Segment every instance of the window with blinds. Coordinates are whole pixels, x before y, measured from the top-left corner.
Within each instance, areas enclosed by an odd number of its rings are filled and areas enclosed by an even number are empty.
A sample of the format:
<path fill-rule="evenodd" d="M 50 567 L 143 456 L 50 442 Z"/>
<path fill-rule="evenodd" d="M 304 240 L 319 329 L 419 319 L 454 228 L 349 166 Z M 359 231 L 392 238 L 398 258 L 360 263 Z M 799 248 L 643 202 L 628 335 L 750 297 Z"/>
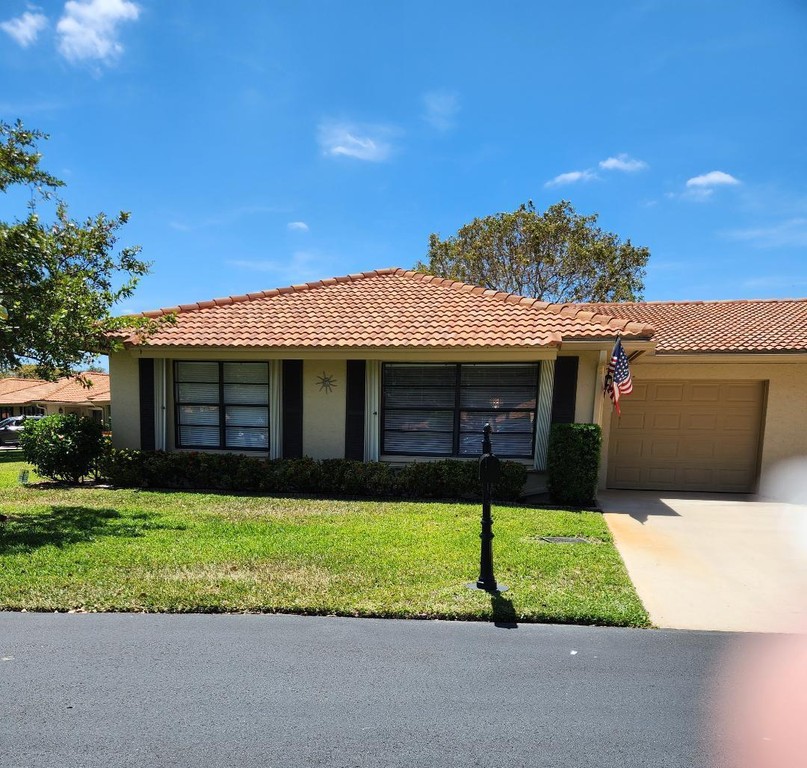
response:
<path fill-rule="evenodd" d="M 382 412 L 383 454 L 438 456 L 471 456 L 480 454 L 484 423 L 491 423 L 493 448 L 497 455 L 514 458 L 530 458 L 533 452 L 538 383 L 538 363 L 498 364 L 387 364 L 382 367 Z"/>
<path fill-rule="evenodd" d="M 180 448 L 207 448 L 267 451 L 269 446 L 268 428 L 269 424 L 269 378 L 268 363 L 194 362 L 175 362 L 176 443 Z"/>

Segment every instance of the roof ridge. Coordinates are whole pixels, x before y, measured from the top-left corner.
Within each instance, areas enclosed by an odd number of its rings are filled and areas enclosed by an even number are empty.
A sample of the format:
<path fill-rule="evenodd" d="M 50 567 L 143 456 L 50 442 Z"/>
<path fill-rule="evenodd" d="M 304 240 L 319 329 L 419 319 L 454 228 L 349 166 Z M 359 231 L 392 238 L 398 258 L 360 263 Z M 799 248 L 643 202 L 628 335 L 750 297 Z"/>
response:
<path fill-rule="evenodd" d="M 484 295 L 508 303 L 514 303 L 541 310 L 548 310 L 572 319 L 597 322 L 606 325 L 615 331 L 632 335 L 652 336 L 656 330 L 651 325 L 622 319 L 608 315 L 579 309 L 578 305 L 552 303 L 510 292 L 488 289 L 461 281 L 448 278 L 442 278 L 424 273 L 411 270 L 397 270 L 396 274 L 417 279 L 422 282 L 437 283 L 456 290 Z"/>
<path fill-rule="evenodd" d="M 157 317 L 208 308 L 215 306 L 223 306 L 285 294 L 302 292 L 341 283 L 356 282 L 366 278 L 402 273 L 406 271 L 396 267 L 390 267 L 346 275 L 264 290 L 247 294 L 243 294 L 223 297 L 137 313 L 134 317 Z"/>
<path fill-rule="evenodd" d="M 689 305 L 734 304 L 765 303 L 807 303 L 807 297 L 803 298 L 778 298 L 756 299 L 730 299 L 708 300 L 663 300 L 612 302 L 583 302 L 575 303 L 575 306 L 586 307 L 592 306 L 603 307 L 651 306 L 656 306 L 661 305 L 666 306 Z"/>
<path fill-rule="evenodd" d="M 0 378 L 0 381 L 15 384 L 19 384 L 20 388 L 28 388 L 42 384 L 49 383 L 47 380 L 21 377 L 8 376 Z"/>
<path fill-rule="evenodd" d="M 557 307 L 559 313 L 563 316 L 585 321 L 608 324 L 612 327 L 617 326 L 616 330 L 633 335 L 645 335 L 652 336 L 655 332 L 655 327 L 649 324 L 616 317 L 582 308 L 586 305 L 571 303 L 551 304 L 550 307 Z"/>
<path fill-rule="evenodd" d="M 450 278 L 444 278 L 426 273 L 413 270 L 406 270 L 398 269 L 394 274 L 414 279 L 421 282 L 438 284 L 455 290 L 493 297 L 509 303 L 516 303 L 526 306 L 542 309 L 548 308 L 551 304 L 531 297 L 526 297 L 515 293 L 486 288 L 459 280 L 454 280 Z"/>

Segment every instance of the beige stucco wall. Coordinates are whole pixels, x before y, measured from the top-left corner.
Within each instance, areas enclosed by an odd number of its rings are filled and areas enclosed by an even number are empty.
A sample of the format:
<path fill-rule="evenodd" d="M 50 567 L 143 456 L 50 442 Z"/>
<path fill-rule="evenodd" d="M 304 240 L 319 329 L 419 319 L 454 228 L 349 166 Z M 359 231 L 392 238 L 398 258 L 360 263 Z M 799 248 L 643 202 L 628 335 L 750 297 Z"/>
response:
<path fill-rule="evenodd" d="M 597 381 L 597 368 L 599 361 L 599 351 L 581 351 L 574 354 L 579 358 L 575 412 L 575 421 L 579 423 L 591 423 L 594 417 L 593 413 L 595 389 L 599 390 L 601 386 Z"/>
<path fill-rule="evenodd" d="M 346 360 L 304 360 L 303 365 L 303 453 L 315 459 L 336 458 L 344 458 L 345 447 L 346 393 Z M 331 392 L 320 387 L 318 379 L 324 375 L 329 376 L 336 382 Z"/>
<path fill-rule="evenodd" d="M 109 362 L 111 397 L 112 442 L 115 448 L 140 448 L 139 393 L 139 377 L 138 358 L 127 352 L 109 354 Z"/>
<path fill-rule="evenodd" d="M 761 456 L 761 474 L 763 478 L 779 461 L 798 456 L 807 456 L 807 359 L 801 358 L 794 362 L 785 358 L 756 356 L 754 361 L 742 362 L 736 358 L 722 362 L 714 356 L 700 358 L 640 358 L 630 365 L 633 381 L 668 379 L 760 380 L 768 382 L 767 403 L 764 419 Z M 603 412 L 603 446 L 600 479 L 600 487 L 604 488 L 607 470 L 608 440 L 612 410 L 609 400 Z"/>

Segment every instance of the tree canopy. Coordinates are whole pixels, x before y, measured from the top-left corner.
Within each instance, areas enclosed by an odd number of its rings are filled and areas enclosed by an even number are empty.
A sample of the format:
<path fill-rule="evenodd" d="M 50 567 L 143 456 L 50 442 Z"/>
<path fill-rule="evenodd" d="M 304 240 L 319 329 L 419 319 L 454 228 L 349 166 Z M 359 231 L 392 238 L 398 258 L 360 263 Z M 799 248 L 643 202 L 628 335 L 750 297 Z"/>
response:
<path fill-rule="evenodd" d="M 600 302 L 633 301 L 642 299 L 644 269 L 649 258 L 649 249 L 632 245 L 630 239 L 622 242 L 616 234 L 605 232 L 597 226 L 598 214 L 578 215 L 569 201 L 560 201 L 539 214 L 530 200 L 511 213 L 501 213 L 475 219 L 459 229 L 457 234 L 443 240 L 436 233 L 429 236 L 428 264 L 418 263 L 414 269 L 438 276 L 552 302 Z"/>
<path fill-rule="evenodd" d="M 39 167 L 42 155 L 37 151 L 37 143 L 48 138 L 43 132 L 25 129 L 21 122 L 11 125 L 0 121 L 0 192 L 5 193 L 13 186 L 22 185 L 31 189 L 31 201 L 24 215 L 11 222 L 0 221 L 0 305 L 6 309 L 7 317 L 0 319 L 0 369 L 9 370 L 33 362 L 40 377 L 53 378 L 89 365 L 98 353 L 110 352 L 117 344 L 111 334 L 124 327 L 134 327 L 147 334 L 151 328 L 148 321 L 111 317 L 114 304 L 132 295 L 139 279 L 148 272 L 149 264 L 139 258 L 139 247 L 116 248 L 118 231 L 128 220 L 129 214 L 124 211 L 113 217 L 100 213 L 80 222 L 71 218 L 66 203 L 55 193 L 64 183 Z M 52 221 L 44 222 L 39 214 L 42 207 L 52 210 Z"/>

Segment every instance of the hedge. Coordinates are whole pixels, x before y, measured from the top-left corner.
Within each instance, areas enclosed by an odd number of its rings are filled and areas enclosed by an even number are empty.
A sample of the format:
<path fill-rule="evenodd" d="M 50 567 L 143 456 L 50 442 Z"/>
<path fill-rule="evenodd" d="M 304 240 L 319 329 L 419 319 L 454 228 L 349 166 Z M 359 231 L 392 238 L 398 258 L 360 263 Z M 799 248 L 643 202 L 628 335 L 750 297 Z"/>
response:
<path fill-rule="evenodd" d="M 316 460 L 309 458 L 269 460 L 237 454 L 219 454 L 196 452 L 171 452 L 110 449 L 100 462 L 100 476 L 112 485 L 123 487 L 224 490 L 283 494 L 298 493 L 361 497 L 424 498 L 464 498 L 481 495 L 477 462 L 453 460 L 414 463 L 398 468 L 385 463 L 340 459 Z M 503 460 L 501 478 L 494 488 L 494 500 L 517 500 L 526 480 L 526 467 L 516 462 Z"/>
<path fill-rule="evenodd" d="M 595 424 L 562 423 L 552 425 L 549 438 L 547 468 L 547 483 L 550 496 L 555 503 L 572 506 L 592 506 L 595 502 L 599 471 L 601 440 L 601 427 Z"/>

